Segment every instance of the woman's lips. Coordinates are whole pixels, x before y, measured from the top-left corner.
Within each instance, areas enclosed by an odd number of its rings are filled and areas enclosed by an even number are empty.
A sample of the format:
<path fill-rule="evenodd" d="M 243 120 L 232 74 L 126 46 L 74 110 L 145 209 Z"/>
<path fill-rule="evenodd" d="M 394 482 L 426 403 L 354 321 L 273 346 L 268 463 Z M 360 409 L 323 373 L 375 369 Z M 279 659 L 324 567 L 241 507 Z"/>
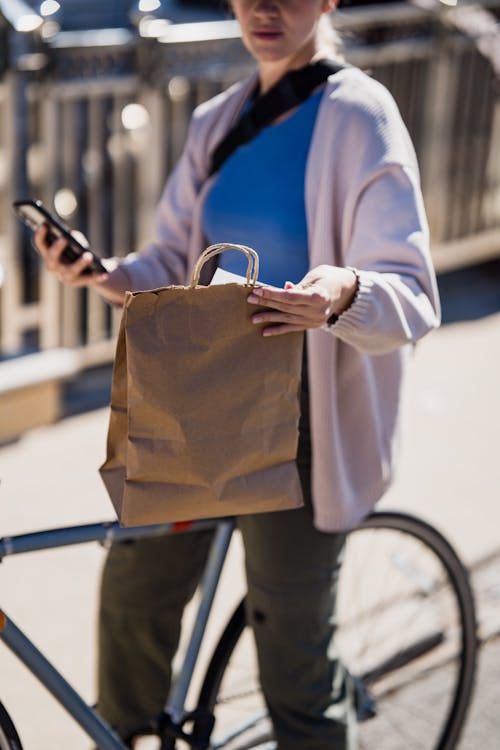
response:
<path fill-rule="evenodd" d="M 252 32 L 253 36 L 261 40 L 274 40 L 278 38 L 282 35 L 281 31 L 277 29 L 257 29 Z"/>

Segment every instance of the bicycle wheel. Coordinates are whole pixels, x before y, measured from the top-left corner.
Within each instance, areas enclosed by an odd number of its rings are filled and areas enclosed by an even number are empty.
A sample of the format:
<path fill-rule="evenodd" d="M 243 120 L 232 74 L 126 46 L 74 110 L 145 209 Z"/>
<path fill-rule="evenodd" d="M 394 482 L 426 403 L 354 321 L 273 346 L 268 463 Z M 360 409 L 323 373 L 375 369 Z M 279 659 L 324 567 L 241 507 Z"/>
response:
<path fill-rule="evenodd" d="M 456 747 L 473 690 L 477 648 L 475 606 L 466 571 L 447 540 L 427 523 L 406 514 L 382 512 L 373 514 L 349 534 L 339 585 L 337 621 L 337 642 L 343 659 L 356 685 L 359 726 L 359 745 L 360 749 L 407 750 L 451 750 Z M 230 750 L 274 747 L 271 729 L 259 688 L 253 642 L 244 620 L 243 601 L 229 622 L 210 663 L 200 693 L 200 704 L 215 713 L 216 724 L 210 748 L 224 747 Z"/>
<path fill-rule="evenodd" d="M 22 750 L 22 745 L 13 723 L 10 717 L 2 703 L 0 703 L 0 750 Z"/>

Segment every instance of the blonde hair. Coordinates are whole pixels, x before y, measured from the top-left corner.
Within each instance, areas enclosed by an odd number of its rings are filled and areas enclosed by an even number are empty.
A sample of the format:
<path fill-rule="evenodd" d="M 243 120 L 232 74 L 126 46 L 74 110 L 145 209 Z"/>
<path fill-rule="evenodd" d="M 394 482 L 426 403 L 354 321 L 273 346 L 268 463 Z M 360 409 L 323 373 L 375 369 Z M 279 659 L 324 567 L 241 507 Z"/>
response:
<path fill-rule="evenodd" d="M 340 35 L 334 28 L 332 22 L 332 14 L 326 13 L 319 18 L 317 30 L 317 41 L 318 55 L 326 56 L 332 58 L 343 60 L 342 50 L 342 41 Z"/>

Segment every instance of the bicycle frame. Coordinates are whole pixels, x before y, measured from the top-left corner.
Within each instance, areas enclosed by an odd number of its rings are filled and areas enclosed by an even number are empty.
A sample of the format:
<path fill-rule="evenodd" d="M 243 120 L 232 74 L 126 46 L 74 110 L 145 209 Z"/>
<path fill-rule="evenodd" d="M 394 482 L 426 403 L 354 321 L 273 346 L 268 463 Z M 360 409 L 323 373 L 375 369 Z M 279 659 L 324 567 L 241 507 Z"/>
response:
<path fill-rule="evenodd" d="M 118 522 L 105 522 L 60 528 L 0 538 L 0 562 L 7 556 L 97 541 L 107 548 L 112 542 L 179 533 L 194 532 L 213 528 L 215 532 L 208 559 L 200 585 L 200 601 L 181 668 L 171 688 L 164 710 L 173 726 L 180 728 L 185 712 L 185 702 L 223 566 L 225 561 L 235 524 L 234 518 L 227 518 L 129 528 L 121 528 Z M 100 717 L 95 709 L 89 706 L 26 635 L 20 630 L 4 611 L 0 609 L 0 638 L 25 666 L 31 671 L 102 750 L 125 750 L 126 746 L 108 724 Z"/>
<path fill-rule="evenodd" d="M 408 638 L 399 638 L 401 631 L 399 616 L 394 622 L 396 626 L 394 648 L 381 654 L 379 636 L 374 641 L 378 661 L 358 662 L 346 652 L 356 688 L 355 705 L 360 723 L 376 714 L 370 691 L 378 682 L 380 689 L 372 696 L 386 707 L 389 716 L 395 716 L 395 738 L 404 738 L 406 730 L 398 718 L 402 704 L 393 703 L 393 690 L 406 688 L 413 680 L 413 674 L 403 674 L 401 684 L 384 684 L 385 678 L 416 663 L 449 640 L 452 651 L 437 654 L 437 660 L 432 664 L 424 660 L 417 669 L 417 675 L 425 677 L 455 661 L 455 666 L 436 719 L 430 714 L 429 750 L 450 750 L 455 747 L 462 730 L 473 688 L 478 641 L 474 598 L 465 568 L 446 539 L 429 524 L 413 516 L 392 511 L 384 511 L 368 516 L 353 533 L 382 531 L 378 542 L 384 573 L 378 580 L 383 581 L 395 572 L 403 574 L 401 595 L 398 587 L 375 608 L 369 595 L 367 608 L 358 611 L 363 621 L 380 611 L 379 629 L 394 604 L 413 602 L 413 613 L 429 606 L 430 618 Z M 223 731 L 214 744 L 212 733 L 216 704 L 223 709 L 226 699 L 218 701 L 222 681 L 245 628 L 244 601 L 240 602 L 224 629 L 206 669 L 197 705 L 192 711 L 185 710 L 184 706 L 221 570 L 225 560 L 235 522 L 232 518 L 123 529 L 115 522 L 62 528 L 0 539 L 0 560 L 9 555 L 94 541 L 107 545 L 113 541 L 213 528 L 215 533 L 201 585 L 201 600 L 179 677 L 172 686 L 164 711 L 143 733 L 158 736 L 165 750 L 174 748 L 177 738 L 184 739 L 192 747 L 222 748 L 255 727 L 267 712 L 258 706 L 258 713 L 250 719 L 247 712 L 240 726 L 224 722 L 224 714 L 218 713 L 219 730 Z M 42 683 L 101 750 L 126 750 L 127 746 L 66 681 L 9 618 L 0 609 L 0 638 Z M 7 747 L 15 747 L 15 728 L 2 708 L 1 737 L 12 741 Z M 425 559 L 422 578 L 418 567 L 404 562 L 413 558 L 414 541 Z M 371 539 L 358 561 L 377 560 Z M 449 592 L 447 600 L 453 610 L 451 620 L 440 596 L 444 586 Z M 363 724 L 377 745 L 377 729 L 371 734 L 372 720 Z M 387 546 L 387 533 L 397 540 L 398 547 Z M 413 540 L 408 555 L 403 552 L 408 539 Z M 414 703 L 409 701 L 409 714 L 415 716 Z M 270 730 L 256 738 L 270 740 Z M 427 711 L 428 701 L 425 695 L 421 707 Z M 353 590 L 347 578 L 349 600 Z M 348 627 L 354 620 L 349 616 L 344 623 Z M 366 565 L 357 565 L 354 569 L 365 571 Z M 432 598 L 437 592 L 439 598 L 433 606 Z M 429 586 L 429 570 L 434 580 Z M 397 551 L 402 544 L 403 556 Z"/>

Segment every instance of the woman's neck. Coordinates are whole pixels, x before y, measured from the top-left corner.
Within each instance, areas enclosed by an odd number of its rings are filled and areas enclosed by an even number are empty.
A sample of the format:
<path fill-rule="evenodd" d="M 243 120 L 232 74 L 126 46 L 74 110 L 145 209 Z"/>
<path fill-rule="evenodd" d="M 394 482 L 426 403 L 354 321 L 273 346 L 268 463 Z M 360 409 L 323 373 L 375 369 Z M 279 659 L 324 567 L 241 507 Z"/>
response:
<path fill-rule="evenodd" d="M 318 56 L 318 50 L 315 44 L 314 47 L 305 50 L 291 58 L 287 58 L 275 61 L 260 61 L 258 67 L 259 71 L 260 89 L 260 94 L 264 94 L 282 78 L 288 72 L 299 69 L 305 66 Z"/>

